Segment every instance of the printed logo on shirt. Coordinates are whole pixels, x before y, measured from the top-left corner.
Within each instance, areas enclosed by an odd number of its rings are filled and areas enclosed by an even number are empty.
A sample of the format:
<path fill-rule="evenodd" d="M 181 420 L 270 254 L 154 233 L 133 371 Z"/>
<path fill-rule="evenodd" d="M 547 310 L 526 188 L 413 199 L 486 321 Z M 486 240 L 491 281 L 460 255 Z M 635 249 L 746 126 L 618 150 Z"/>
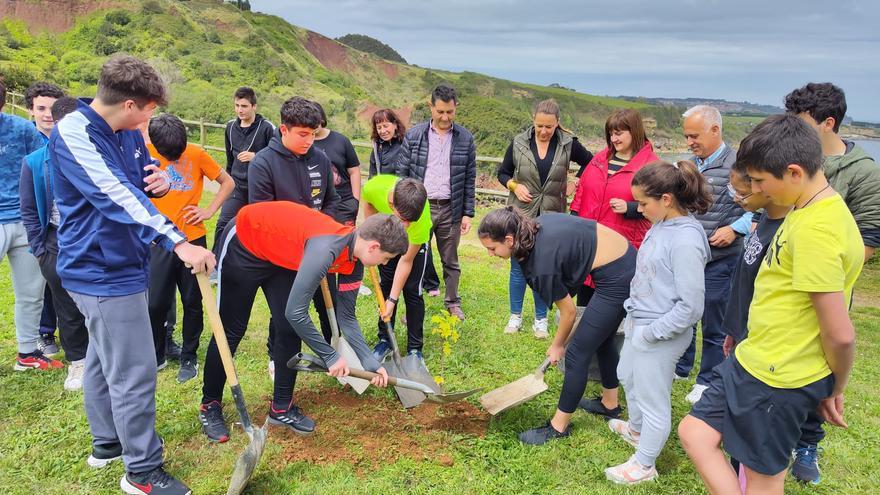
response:
<path fill-rule="evenodd" d="M 194 183 L 192 171 L 192 162 L 187 157 L 171 164 L 166 168 L 170 181 L 170 191 L 189 191 L 193 189 Z"/>
<path fill-rule="evenodd" d="M 312 165 L 307 167 L 309 171 L 310 170 L 313 170 L 319 166 L 319 165 L 315 164 L 317 165 Z"/>
<path fill-rule="evenodd" d="M 319 179 L 312 179 L 311 182 L 310 187 L 315 188 L 320 188 L 322 181 Z"/>
<path fill-rule="evenodd" d="M 759 237 L 756 231 L 750 233 L 746 240 L 743 255 L 745 263 L 750 266 L 754 264 L 758 259 L 763 249 L 763 246 Z"/>
<path fill-rule="evenodd" d="M 321 190 L 319 187 L 313 187 L 311 191 L 311 197 L 314 198 L 315 198 L 320 194 Z"/>
<path fill-rule="evenodd" d="M 320 172 L 312 172 L 308 175 L 312 178 L 320 178 L 321 176 Z"/>
<path fill-rule="evenodd" d="M 139 147 L 135 149 L 134 156 L 135 159 L 139 159 L 141 157 L 142 153 L 140 148 Z"/>
<path fill-rule="evenodd" d="M 783 229 L 781 227 L 774 238 L 773 245 L 769 247 L 765 260 L 767 267 L 772 267 L 774 258 L 777 265 L 781 264 L 780 263 L 780 252 L 785 244 L 787 244 L 787 240 L 780 243 L 780 239 L 783 233 Z"/>

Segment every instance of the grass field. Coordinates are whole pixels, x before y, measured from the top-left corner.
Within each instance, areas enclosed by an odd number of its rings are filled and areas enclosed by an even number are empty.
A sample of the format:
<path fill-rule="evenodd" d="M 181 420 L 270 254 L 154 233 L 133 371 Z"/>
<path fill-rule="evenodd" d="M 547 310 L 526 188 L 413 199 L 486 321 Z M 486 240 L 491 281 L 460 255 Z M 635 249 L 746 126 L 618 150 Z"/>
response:
<path fill-rule="evenodd" d="M 603 468 L 625 461 L 632 449 L 612 434 L 601 420 L 576 412 L 571 437 L 540 448 L 522 446 L 515 433 L 546 421 L 553 412 L 561 383 L 559 372 L 548 371 L 549 392 L 490 421 L 473 398 L 467 407 L 426 407 L 403 413 L 389 391 L 372 389 L 359 399 L 326 376 L 301 376 L 298 387 L 301 404 L 319 421 L 317 434 L 305 440 L 272 428 L 265 455 L 246 494 L 413 493 L 589 493 L 686 494 L 703 492 L 702 483 L 673 434 L 658 461 L 659 481 L 626 490 L 604 480 Z M 0 263 L 0 494 L 119 494 L 118 482 L 124 471 L 120 462 L 102 470 L 91 470 L 84 462 L 90 451 L 90 437 L 81 394 L 63 391 L 64 370 L 46 373 L 12 371 L 15 350 L 12 289 L 7 262 Z M 484 254 L 470 234 L 461 249 L 463 270 L 461 290 L 468 317 L 445 373 L 448 390 L 499 386 L 528 373 L 541 362 L 547 343 L 536 341 L 528 331 L 510 337 L 500 332 L 507 320 L 507 264 Z M 874 262 L 865 269 L 857 291 L 862 295 L 852 313 L 858 332 L 858 357 L 847 397 L 848 430 L 829 428 L 822 458 L 823 482 L 814 488 L 788 482 L 786 493 L 876 494 L 880 436 L 880 399 L 877 394 L 880 317 L 876 296 L 880 282 L 880 264 Z M 167 469 L 190 485 L 196 494 L 224 494 L 232 464 L 246 443 L 246 437 L 237 426 L 229 444 L 211 445 L 202 436 L 197 419 L 201 377 L 183 385 L 176 383 L 176 364 L 159 373 L 157 428 L 166 441 Z M 265 303 L 258 299 L 248 334 L 235 357 L 251 413 L 262 421 L 271 387 L 266 371 L 265 343 L 268 313 Z M 375 300 L 361 297 L 357 310 L 368 341 L 375 342 Z M 674 384 L 673 404 L 676 423 L 689 410 L 684 398 L 694 380 Z M 426 331 L 426 359 L 433 372 L 439 367 L 438 338 Z M 428 298 L 428 319 L 443 308 L 440 298 Z M 236 417 L 227 394 L 226 415 L 230 422 Z M 201 364 L 210 331 L 206 329 L 200 350 Z M 525 320 L 531 319 L 528 295 Z M 591 382 L 588 393 L 598 391 L 598 385 Z"/>

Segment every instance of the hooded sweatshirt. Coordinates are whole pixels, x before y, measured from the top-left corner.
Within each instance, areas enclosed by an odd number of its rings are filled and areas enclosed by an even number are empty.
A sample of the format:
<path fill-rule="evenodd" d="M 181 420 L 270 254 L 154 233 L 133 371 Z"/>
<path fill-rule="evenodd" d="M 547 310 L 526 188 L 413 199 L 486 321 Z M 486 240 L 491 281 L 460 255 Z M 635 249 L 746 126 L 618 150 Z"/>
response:
<path fill-rule="evenodd" d="M 237 157 L 242 151 L 258 152 L 267 146 L 273 136 L 275 129 L 274 125 L 258 113 L 251 125 L 243 128 L 239 118 L 228 121 L 225 132 L 225 144 L 227 163 L 227 171 L 233 178 L 237 189 L 242 193 L 242 197 L 247 197 L 248 175 L 248 169 L 249 163 L 239 161 Z"/>
<path fill-rule="evenodd" d="M 657 223 L 649 229 L 638 252 L 636 273 L 631 283 L 630 297 L 623 303 L 628 315 L 637 320 L 649 320 L 644 337 L 649 343 L 672 339 L 691 327 L 701 318 L 703 312 L 705 287 L 704 276 L 705 265 L 711 258 L 711 252 L 704 229 L 699 221 L 692 216 L 688 215 Z"/>
<path fill-rule="evenodd" d="M 35 151 L 44 145 L 44 138 L 29 121 L 17 116 L 3 113 L 0 116 L 0 224 L 21 222 L 19 192 L 19 186 L 22 163 L 25 156 Z"/>
<path fill-rule="evenodd" d="M 268 146 L 256 155 L 248 168 L 248 203 L 254 203 L 268 201 L 290 201 L 308 206 L 332 217 L 336 214 L 339 198 L 335 189 L 331 162 L 325 153 L 312 147 L 305 155 L 299 156 L 288 150 L 277 136 L 272 138 Z"/>
<path fill-rule="evenodd" d="M 845 155 L 825 156 L 824 167 L 825 175 L 832 187 L 844 200 L 855 220 L 866 246 L 875 247 L 880 247 L 880 166 L 861 148 L 850 141 L 844 141 L 846 148 Z"/>

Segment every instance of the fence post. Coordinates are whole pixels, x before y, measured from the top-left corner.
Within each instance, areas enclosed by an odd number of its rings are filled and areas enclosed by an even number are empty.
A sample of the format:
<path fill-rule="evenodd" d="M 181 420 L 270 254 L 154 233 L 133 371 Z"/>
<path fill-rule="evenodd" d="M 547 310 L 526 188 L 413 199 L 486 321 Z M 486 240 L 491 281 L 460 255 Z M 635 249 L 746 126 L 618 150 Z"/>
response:
<path fill-rule="evenodd" d="M 203 149 L 206 145 L 206 131 L 205 122 L 203 117 L 200 117 L 199 121 L 200 131 L 200 145 L 201 145 Z"/>

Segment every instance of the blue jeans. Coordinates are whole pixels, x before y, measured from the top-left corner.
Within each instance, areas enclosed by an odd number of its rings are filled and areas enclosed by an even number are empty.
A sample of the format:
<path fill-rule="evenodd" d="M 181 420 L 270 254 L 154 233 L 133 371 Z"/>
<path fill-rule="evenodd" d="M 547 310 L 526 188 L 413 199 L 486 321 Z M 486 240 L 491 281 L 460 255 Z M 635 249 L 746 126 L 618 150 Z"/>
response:
<path fill-rule="evenodd" d="M 510 311 L 513 314 L 522 314 L 523 302 L 527 283 L 522 271 L 520 265 L 514 257 L 511 257 L 511 266 L 509 282 L 509 289 Z M 533 297 L 535 305 L 535 319 L 543 319 L 547 317 L 548 308 L 546 303 L 541 298 L 538 293 L 532 290 Z"/>
<path fill-rule="evenodd" d="M 698 384 L 707 385 L 713 368 L 724 360 L 722 348 L 725 335 L 722 326 L 723 317 L 729 297 L 734 270 L 739 257 L 734 254 L 708 263 L 705 268 L 705 303 L 703 316 L 701 321 L 702 343 L 702 354 L 699 373 L 696 380 Z M 694 365 L 696 349 L 696 331 L 690 345 L 680 359 L 676 367 L 676 374 L 680 376 L 687 376 Z"/>

